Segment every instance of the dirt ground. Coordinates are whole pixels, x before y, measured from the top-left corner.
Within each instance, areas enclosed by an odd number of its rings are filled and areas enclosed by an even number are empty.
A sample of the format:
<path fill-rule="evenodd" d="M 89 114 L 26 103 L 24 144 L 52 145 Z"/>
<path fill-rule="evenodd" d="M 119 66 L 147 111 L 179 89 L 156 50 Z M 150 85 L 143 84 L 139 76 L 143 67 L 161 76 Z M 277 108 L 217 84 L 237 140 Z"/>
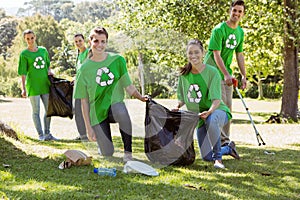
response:
<path fill-rule="evenodd" d="M 0 97 L 0 120 L 11 126 L 17 131 L 23 132 L 24 134 L 33 138 L 37 138 L 37 134 L 34 127 L 31 116 L 31 107 L 29 99 L 15 98 L 8 98 Z M 255 123 L 257 129 L 268 147 L 282 147 L 286 145 L 297 143 L 300 144 L 300 124 L 263 124 L 264 120 L 262 117 L 251 115 Z M 244 107 L 240 99 L 233 99 L 233 118 L 238 121 L 242 121 L 244 123 L 233 123 L 231 126 L 231 140 L 235 141 L 237 145 L 245 143 L 257 146 L 257 141 L 255 136 L 255 132 Z M 145 106 L 146 104 L 137 100 L 126 100 L 125 102 L 131 118 L 133 127 L 133 135 L 143 137 L 145 133 L 144 128 Z M 54 136 L 61 139 L 72 139 L 77 138 L 78 134 L 74 118 L 73 119 L 57 117 L 52 117 L 51 126 L 51 131 Z M 251 114 L 252 113 L 261 112 L 269 114 L 277 113 L 280 111 L 281 101 L 259 101 L 251 99 L 244 99 Z M 157 99 L 156 101 L 161 104 L 170 109 L 175 107 L 176 103 L 176 100 L 162 99 Z M 117 124 L 112 124 L 112 131 L 114 135 L 120 136 Z"/>

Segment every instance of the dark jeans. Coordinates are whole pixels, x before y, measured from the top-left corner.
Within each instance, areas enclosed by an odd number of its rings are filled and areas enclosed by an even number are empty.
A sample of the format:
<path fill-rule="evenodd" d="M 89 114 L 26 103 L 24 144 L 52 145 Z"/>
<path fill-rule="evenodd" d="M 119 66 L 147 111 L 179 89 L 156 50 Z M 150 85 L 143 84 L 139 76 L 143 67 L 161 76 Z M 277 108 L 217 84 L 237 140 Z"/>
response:
<path fill-rule="evenodd" d="M 117 123 L 119 124 L 119 128 L 124 146 L 125 151 L 128 152 L 132 152 L 132 126 L 129 114 L 127 109 L 124 103 L 118 103 L 111 105 L 111 106 L 109 110 L 108 117 L 103 121 L 100 124 L 93 126 L 93 130 L 94 130 L 96 135 L 98 146 L 103 156 L 112 156 L 114 152 L 114 146 L 112 140 L 111 132 L 110 123 Z"/>

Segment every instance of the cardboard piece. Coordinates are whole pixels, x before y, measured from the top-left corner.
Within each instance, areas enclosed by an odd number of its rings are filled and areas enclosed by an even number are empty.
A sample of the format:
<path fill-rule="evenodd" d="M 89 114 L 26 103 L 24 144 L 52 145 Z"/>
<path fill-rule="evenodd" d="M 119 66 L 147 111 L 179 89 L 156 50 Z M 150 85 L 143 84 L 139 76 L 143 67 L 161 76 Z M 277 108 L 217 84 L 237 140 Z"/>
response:
<path fill-rule="evenodd" d="M 90 165 L 92 160 L 92 158 L 91 156 L 87 156 L 86 154 L 81 151 L 77 150 L 67 150 L 64 154 L 66 155 L 67 159 L 68 162 L 69 160 L 72 164 L 73 165 L 77 166 L 84 165 Z"/>

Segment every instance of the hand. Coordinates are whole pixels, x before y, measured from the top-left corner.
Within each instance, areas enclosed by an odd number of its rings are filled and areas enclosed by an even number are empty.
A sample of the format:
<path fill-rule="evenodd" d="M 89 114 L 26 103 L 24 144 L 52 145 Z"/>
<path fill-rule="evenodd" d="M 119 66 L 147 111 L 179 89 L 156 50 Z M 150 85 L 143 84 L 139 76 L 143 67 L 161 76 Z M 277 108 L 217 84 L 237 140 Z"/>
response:
<path fill-rule="evenodd" d="M 241 81 L 242 83 L 242 88 L 244 91 L 245 87 L 246 89 L 247 83 L 246 77 L 242 77 Z"/>
<path fill-rule="evenodd" d="M 232 79 L 234 78 L 230 75 L 225 75 L 224 78 L 225 82 L 227 86 L 231 86 L 233 84 Z"/>
<path fill-rule="evenodd" d="M 92 141 L 96 141 L 97 139 L 96 140 L 96 135 L 92 127 L 91 126 L 87 127 L 86 131 L 87 129 L 87 135 L 89 140 Z"/>
<path fill-rule="evenodd" d="M 203 112 L 198 114 L 199 117 L 204 120 L 210 115 L 210 112 L 206 111 Z"/>
<path fill-rule="evenodd" d="M 176 112 L 180 111 L 179 110 L 179 108 L 173 108 L 175 109 L 171 109 L 171 111 Z"/>
<path fill-rule="evenodd" d="M 23 89 L 21 93 L 21 95 L 24 99 L 25 97 L 26 99 L 27 95 L 26 89 Z"/>

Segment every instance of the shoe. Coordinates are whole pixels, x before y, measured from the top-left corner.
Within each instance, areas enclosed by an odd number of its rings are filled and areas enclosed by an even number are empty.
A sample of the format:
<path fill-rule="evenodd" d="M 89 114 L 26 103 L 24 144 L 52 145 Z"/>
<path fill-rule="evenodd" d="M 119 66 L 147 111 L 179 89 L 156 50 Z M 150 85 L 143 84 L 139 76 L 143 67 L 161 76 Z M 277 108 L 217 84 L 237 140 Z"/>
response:
<path fill-rule="evenodd" d="M 56 138 L 51 134 L 47 134 L 46 136 L 45 134 L 44 140 L 47 141 L 54 140 L 52 141 L 56 141 L 60 140 Z"/>
<path fill-rule="evenodd" d="M 215 168 L 220 169 L 225 169 L 224 163 L 223 165 L 221 162 L 215 162 L 214 165 Z"/>
<path fill-rule="evenodd" d="M 235 143 L 232 141 L 227 145 L 231 148 L 231 153 L 230 154 L 233 158 L 238 159 L 240 159 L 240 157 L 237 152 L 236 149 Z"/>
<path fill-rule="evenodd" d="M 39 135 L 39 141 L 44 141 L 45 139 L 43 135 Z"/>
<path fill-rule="evenodd" d="M 125 162 L 132 161 L 133 160 L 132 153 L 130 152 L 126 152 L 124 153 L 123 162 L 127 163 Z"/>

